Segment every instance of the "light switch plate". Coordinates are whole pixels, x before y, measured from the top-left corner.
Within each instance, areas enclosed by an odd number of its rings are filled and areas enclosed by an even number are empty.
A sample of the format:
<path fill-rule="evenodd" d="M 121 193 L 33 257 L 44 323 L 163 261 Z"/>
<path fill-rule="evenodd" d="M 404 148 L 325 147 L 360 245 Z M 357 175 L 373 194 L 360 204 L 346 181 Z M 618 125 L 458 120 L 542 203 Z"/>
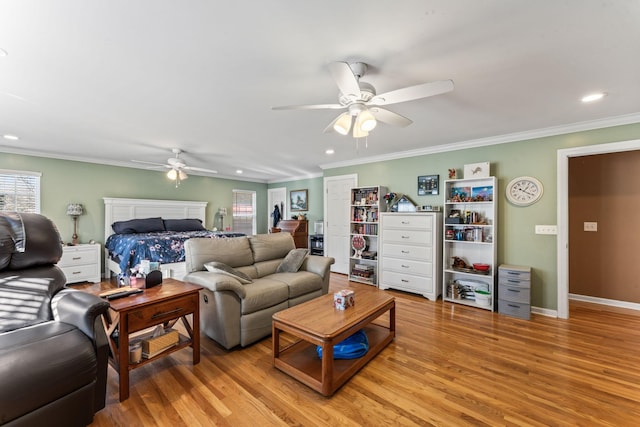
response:
<path fill-rule="evenodd" d="M 583 230 L 589 232 L 597 232 L 598 230 L 598 223 L 596 222 L 584 222 L 583 225 Z"/>
<path fill-rule="evenodd" d="M 555 225 L 536 225 L 535 228 L 535 234 L 553 235 L 557 235 L 557 226 Z"/>

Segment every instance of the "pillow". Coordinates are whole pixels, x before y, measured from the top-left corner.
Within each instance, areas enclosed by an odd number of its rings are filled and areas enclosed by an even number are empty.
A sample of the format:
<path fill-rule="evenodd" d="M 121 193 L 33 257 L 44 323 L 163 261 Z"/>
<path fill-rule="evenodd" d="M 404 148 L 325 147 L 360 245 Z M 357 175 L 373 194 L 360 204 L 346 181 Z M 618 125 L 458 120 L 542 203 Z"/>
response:
<path fill-rule="evenodd" d="M 253 282 L 251 278 L 246 274 L 236 270 L 226 264 L 219 262 L 214 261 L 203 264 L 208 271 L 213 272 L 224 274 L 235 278 L 243 284 L 248 284 Z"/>
<path fill-rule="evenodd" d="M 180 232 L 193 231 L 201 231 L 206 230 L 202 223 L 201 219 L 164 219 L 164 226 L 167 231 L 176 231 Z"/>
<path fill-rule="evenodd" d="M 156 218 L 133 219 L 126 221 L 120 221 L 112 223 L 112 228 L 116 234 L 144 233 L 151 232 L 160 232 L 165 231 L 164 224 L 162 218 L 158 217 Z"/>
<path fill-rule="evenodd" d="M 304 261 L 307 254 L 308 254 L 309 250 L 300 248 L 301 249 L 293 249 L 289 251 L 289 252 L 277 268 L 276 271 L 277 273 L 284 272 L 297 272 L 301 266 Z"/>

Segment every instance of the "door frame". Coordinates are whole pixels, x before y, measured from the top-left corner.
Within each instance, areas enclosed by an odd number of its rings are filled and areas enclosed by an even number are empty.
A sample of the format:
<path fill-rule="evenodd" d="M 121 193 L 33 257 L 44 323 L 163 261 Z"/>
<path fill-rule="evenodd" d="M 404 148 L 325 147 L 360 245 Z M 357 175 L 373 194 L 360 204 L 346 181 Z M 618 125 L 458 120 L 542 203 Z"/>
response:
<path fill-rule="evenodd" d="M 557 150 L 557 222 L 558 228 L 557 245 L 557 318 L 569 319 L 569 212 L 569 193 L 568 189 L 569 175 L 569 158 L 574 157 L 638 150 L 640 149 L 640 139 L 632 140 Z"/>
<path fill-rule="evenodd" d="M 329 226 L 330 226 L 327 222 L 328 214 L 328 210 L 327 201 L 329 200 L 328 193 L 328 188 L 327 183 L 330 181 L 335 181 L 348 179 L 352 179 L 354 183 L 354 187 L 358 187 L 358 173 L 350 174 L 325 177 L 323 179 L 323 192 L 324 196 L 323 205 L 323 218 L 324 242 L 324 251 L 325 257 L 328 253 L 328 249 L 330 248 L 330 239 L 327 238 L 328 234 Z M 349 221 L 348 216 L 345 220 Z"/>

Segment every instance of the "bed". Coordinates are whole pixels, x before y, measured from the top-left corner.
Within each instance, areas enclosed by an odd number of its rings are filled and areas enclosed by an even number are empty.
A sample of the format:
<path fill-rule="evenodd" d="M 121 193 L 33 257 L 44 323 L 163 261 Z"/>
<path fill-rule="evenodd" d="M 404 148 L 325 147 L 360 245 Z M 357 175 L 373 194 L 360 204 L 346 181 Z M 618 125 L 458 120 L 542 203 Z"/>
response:
<path fill-rule="evenodd" d="M 215 232 L 204 229 L 207 202 L 195 201 L 174 201 L 146 199 L 104 198 L 105 210 L 105 275 L 108 279 L 113 275 L 119 276 L 126 275 L 143 259 L 159 263 L 163 276 L 181 280 L 186 273 L 184 258 L 184 242 L 188 239 L 194 237 L 224 238 L 242 236 L 242 233 Z M 112 224 L 116 224 L 117 233 L 113 230 Z"/>

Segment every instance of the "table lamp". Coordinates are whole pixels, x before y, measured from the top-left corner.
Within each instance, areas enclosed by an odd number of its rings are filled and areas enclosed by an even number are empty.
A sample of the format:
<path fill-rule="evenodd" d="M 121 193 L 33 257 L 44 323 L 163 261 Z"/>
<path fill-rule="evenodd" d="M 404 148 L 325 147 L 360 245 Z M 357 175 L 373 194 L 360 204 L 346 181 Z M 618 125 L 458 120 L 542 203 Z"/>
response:
<path fill-rule="evenodd" d="M 75 203 L 68 204 L 66 214 L 72 217 L 74 224 L 74 232 L 72 238 L 72 245 L 78 245 L 77 225 L 78 217 L 84 213 L 84 209 L 82 205 L 83 204 Z"/>

